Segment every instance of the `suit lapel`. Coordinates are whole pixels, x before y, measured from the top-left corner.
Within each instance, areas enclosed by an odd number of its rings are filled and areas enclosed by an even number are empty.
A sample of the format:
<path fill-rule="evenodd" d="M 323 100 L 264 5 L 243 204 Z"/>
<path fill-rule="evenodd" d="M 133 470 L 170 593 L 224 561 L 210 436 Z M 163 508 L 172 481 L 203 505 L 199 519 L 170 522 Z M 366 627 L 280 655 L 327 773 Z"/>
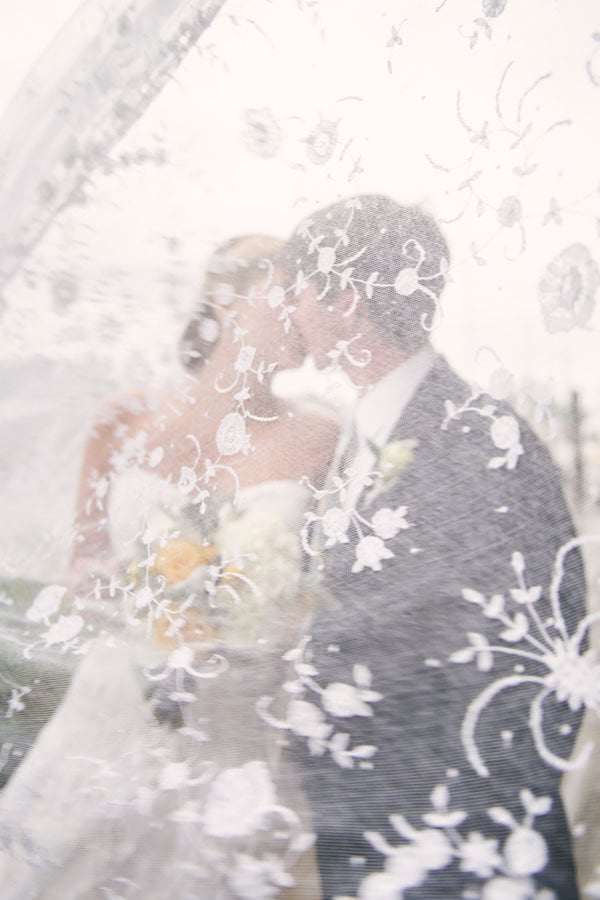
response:
<path fill-rule="evenodd" d="M 441 432 L 441 426 L 445 416 L 445 400 L 453 399 L 455 403 L 463 401 L 468 389 L 465 383 L 452 371 L 443 357 L 439 356 L 423 379 L 395 425 L 386 446 L 395 441 L 413 440 L 417 442 L 415 453 L 417 457 L 424 452 L 432 454 L 435 437 Z M 371 488 L 366 488 L 357 499 L 357 507 L 365 510 L 365 501 Z M 410 462 L 409 467 L 415 464 Z"/>
<path fill-rule="evenodd" d="M 468 394 L 468 387 L 452 370 L 442 356 L 438 356 L 430 370 L 420 384 L 394 427 L 390 441 L 413 438 L 419 440 L 426 438 L 440 429 L 445 417 L 445 401 L 450 398 L 456 403 L 463 400 Z"/>

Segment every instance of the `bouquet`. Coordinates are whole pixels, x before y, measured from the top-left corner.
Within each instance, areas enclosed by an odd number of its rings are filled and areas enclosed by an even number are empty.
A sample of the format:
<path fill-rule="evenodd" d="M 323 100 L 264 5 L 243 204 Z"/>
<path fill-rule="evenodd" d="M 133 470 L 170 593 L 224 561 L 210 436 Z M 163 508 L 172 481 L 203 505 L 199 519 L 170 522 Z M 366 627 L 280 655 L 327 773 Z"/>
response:
<path fill-rule="evenodd" d="M 126 564 L 127 619 L 129 624 L 164 649 L 173 649 L 185 643 L 196 648 L 221 642 L 236 646 L 253 646 L 273 643 L 281 634 L 301 586 L 301 557 L 299 537 L 286 527 L 279 515 L 264 503 L 240 508 L 232 495 L 221 495 L 215 498 L 202 497 L 200 502 L 187 504 L 174 516 L 161 511 L 152 517 L 134 545 L 134 553 Z"/>

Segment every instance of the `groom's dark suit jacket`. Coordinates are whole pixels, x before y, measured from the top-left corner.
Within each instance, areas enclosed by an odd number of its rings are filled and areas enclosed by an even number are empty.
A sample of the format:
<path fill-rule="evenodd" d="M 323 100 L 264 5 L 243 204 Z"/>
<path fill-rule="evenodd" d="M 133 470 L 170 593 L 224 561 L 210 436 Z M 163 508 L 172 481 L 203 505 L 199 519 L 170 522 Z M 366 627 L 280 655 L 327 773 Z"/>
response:
<path fill-rule="evenodd" d="M 320 604 L 313 626 L 314 659 L 322 686 L 335 681 L 352 683 L 352 665 L 365 663 L 373 673 L 372 689 L 384 695 L 371 717 L 331 718 L 338 730 L 351 733 L 351 744 L 377 744 L 373 768 L 341 769 L 329 756 L 305 756 L 305 786 L 312 806 L 324 896 L 354 895 L 367 872 L 383 870 L 385 860 L 363 839 L 363 831 L 379 831 L 395 846 L 404 842 L 390 826 L 389 814 L 402 814 L 415 829 L 427 828 L 421 816 L 431 810 L 430 795 L 436 784 L 449 784 L 451 808 L 469 813 L 459 830 L 465 838 L 470 831 L 498 839 L 500 850 L 510 831 L 492 821 L 487 809 L 505 807 L 521 822 L 525 813 L 518 794 L 524 789 L 552 799 L 551 812 L 534 820 L 549 848 L 549 863 L 536 878 L 536 888 L 552 888 L 562 900 L 577 898 L 569 836 L 559 795 L 560 773 L 540 758 L 529 728 L 530 703 L 541 687 L 529 684 L 502 691 L 483 714 L 475 738 L 491 775 L 481 778 L 467 761 L 459 732 L 469 704 L 491 681 L 515 673 L 516 656 L 495 653 L 492 671 L 479 671 L 475 665 L 449 662 L 450 654 L 469 645 L 468 633 L 484 634 L 492 645 L 510 647 L 498 635 L 506 627 L 483 615 L 480 607 L 462 598 L 464 587 L 486 594 L 503 593 L 511 618 L 521 607 L 509 598 L 509 589 L 519 586 L 510 562 L 514 550 L 523 553 L 527 585 L 543 585 L 545 595 L 535 604 L 543 620 L 552 615 L 547 597 L 557 549 L 573 536 L 573 526 L 561 492 L 559 473 L 542 444 L 519 419 L 524 452 L 513 471 L 487 468 L 490 458 L 502 454 L 491 441 L 490 419 L 468 411 L 443 430 L 446 399 L 459 406 L 469 397 L 469 389 L 439 357 L 396 425 L 391 440 L 412 439 L 418 441 L 413 460 L 392 487 L 361 513 L 369 518 L 379 508 L 406 505 L 410 527 L 386 542 L 395 557 L 384 561 L 382 570 L 351 574 L 355 541 L 325 551 L 325 591 L 332 596 Z M 482 880 L 461 870 L 457 861 L 402 894 L 408 898 L 459 898 L 466 887 L 482 886 Z M 579 719 L 554 695 L 544 703 L 544 732 L 551 750 L 564 758 L 570 754 Z M 570 633 L 584 614 L 586 588 L 578 550 L 569 554 L 559 597 Z M 525 659 L 526 674 L 547 674 L 547 669 Z M 490 398 L 480 398 L 475 405 L 493 404 L 501 415 L 513 414 Z"/>

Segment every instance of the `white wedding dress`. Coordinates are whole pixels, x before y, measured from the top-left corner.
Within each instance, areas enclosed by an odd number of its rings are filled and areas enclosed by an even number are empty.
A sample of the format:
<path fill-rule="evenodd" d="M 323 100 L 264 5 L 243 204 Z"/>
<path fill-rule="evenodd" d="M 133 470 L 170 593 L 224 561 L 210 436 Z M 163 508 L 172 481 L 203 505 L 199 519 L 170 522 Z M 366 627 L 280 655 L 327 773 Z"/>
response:
<path fill-rule="evenodd" d="M 301 801 L 289 764 L 282 762 L 278 737 L 258 716 L 254 704 L 262 696 L 274 693 L 285 677 L 281 648 L 271 632 L 269 638 L 230 647 L 222 641 L 217 648 L 221 663 L 187 657 L 178 669 L 171 656 L 147 657 L 142 641 L 126 632 L 114 630 L 97 638 L 83 657 L 66 696 L 0 797 L 0 896 L 5 900 L 75 900 L 79 898 L 172 898 L 176 900 L 274 897 L 295 883 L 290 871 L 310 842 Z M 127 479 L 115 485 L 111 521 L 116 553 L 124 549 L 142 518 L 153 509 L 177 506 L 177 489 L 153 476 L 131 470 Z M 239 492 L 237 509 L 274 517 L 283 531 L 298 536 L 307 499 L 305 489 L 294 482 L 268 482 Z M 180 702 L 170 706 L 181 714 L 178 722 L 158 722 L 148 686 L 164 691 L 165 684 Z M 143 677 L 166 674 L 170 677 L 152 682 Z"/>

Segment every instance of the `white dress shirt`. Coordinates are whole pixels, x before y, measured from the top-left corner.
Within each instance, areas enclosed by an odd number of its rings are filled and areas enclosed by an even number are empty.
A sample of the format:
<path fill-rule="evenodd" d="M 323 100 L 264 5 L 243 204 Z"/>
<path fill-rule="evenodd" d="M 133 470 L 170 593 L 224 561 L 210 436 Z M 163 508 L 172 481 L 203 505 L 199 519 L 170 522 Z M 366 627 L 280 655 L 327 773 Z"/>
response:
<path fill-rule="evenodd" d="M 367 392 L 357 403 L 354 413 L 354 423 L 358 445 L 357 452 L 353 462 L 349 460 L 347 464 L 352 466 L 353 474 L 344 505 L 347 510 L 353 507 L 362 491 L 363 478 L 373 470 L 375 457 L 367 442 L 375 444 L 380 449 L 385 446 L 402 414 L 415 393 L 419 385 L 431 368 L 435 359 L 435 354 L 432 348 L 428 345 L 388 373 Z M 349 435 L 345 434 L 341 439 L 346 445 L 349 441 Z"/>

